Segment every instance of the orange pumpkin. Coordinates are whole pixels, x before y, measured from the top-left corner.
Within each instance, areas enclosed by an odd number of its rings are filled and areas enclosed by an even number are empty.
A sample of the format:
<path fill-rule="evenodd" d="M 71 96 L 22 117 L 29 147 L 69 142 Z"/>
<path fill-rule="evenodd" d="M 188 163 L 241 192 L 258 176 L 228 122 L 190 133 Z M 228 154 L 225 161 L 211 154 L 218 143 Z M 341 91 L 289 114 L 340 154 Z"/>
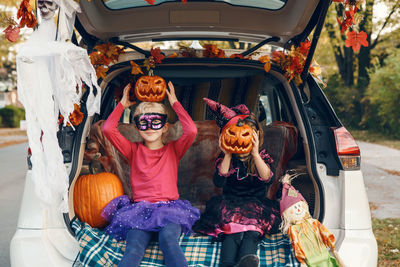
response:
<path fill-rule="evenodd" d="M 244 124 L 239 125 L 233 124 L 223 129 L 220 137 L 221 143 L 222 148 L 226 151 L 235 154 L 243 154 L 250 153 L 253 147 L 252 138 L 253 140 L 253 130 L 250 125 Z"/>
<path fill-rule="evenodd" d="M 104 172 L 103 173 L 84 175 L 80 176 L 76 182 L 74 187 L 73 198 L 74 209 L 75 213 L 80 220 L 89 224 L 91 227 L 98 228 L 104 227 L 107 223 L 107 221 L 101 217 L 102 209 L 113 199 L 124 194 L 123 186 L 119 178 L 115 174 Z"/>
<path fill-rule="evenodd" d="M 158 76 L 141 76 L 137 81 L 135 85 L 135 94 L 137 98 L 141 101 L 150 102 L 159 102 L 163 100 L 166 94 L 166 83 L 164 79 L 162 77 Z"/>

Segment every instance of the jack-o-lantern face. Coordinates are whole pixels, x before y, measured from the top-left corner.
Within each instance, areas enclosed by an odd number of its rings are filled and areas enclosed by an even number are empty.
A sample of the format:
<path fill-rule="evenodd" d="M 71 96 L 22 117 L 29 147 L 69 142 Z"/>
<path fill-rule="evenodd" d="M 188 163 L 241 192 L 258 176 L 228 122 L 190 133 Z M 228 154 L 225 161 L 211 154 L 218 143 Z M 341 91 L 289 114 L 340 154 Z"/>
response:
<path fill-rule="evenodd" d="M 253 141 L 252 143 L 253 135 L 253 130 L 250 125 L 245 124 L 241 124 L 237 125 L 233 124 L 223 129 L 220 138 L 222 148 L 226 151 L 235 154 L 243 154 L 250 153 L 253 147 Z"/>
<path fill-rule="evenodd" d="M 159 76 L 143 76 L 138 79 L 138 80 L 135 85 L 135 94 L 137 98 L 141 101 L 148 102 L 159 102 L 163 100 L 166 94 L 166 83 L 164 79 Z"/>

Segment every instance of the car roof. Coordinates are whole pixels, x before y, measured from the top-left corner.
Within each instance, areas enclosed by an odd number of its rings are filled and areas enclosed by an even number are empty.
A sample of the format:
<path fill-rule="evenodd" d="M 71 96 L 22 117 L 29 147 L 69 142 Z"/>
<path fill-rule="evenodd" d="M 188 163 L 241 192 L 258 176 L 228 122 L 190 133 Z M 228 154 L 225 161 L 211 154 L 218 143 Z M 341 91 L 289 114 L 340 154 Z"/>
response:
<path fill-rule="evenodd" d="M 188 0 L 186 4 L 179 1 L 156 1 L 157 5 L 150 5 L 144 0 L 129 1 L 125 0 L 108 0 L 103 1 L 79 1 L 82 12 L 77 14 L 79 22 L 88 34 L 105 41 L 111 38 L 117 38 L 121 41 L 132 42 L 193 39 L 231 40 L 254 42 L 260 42 L 270 37 L 280 37 L 279 41 L 273 44 L 283 46 L 289 43 L 303 41 L 309 34 L 319 19 L 323 0 L 298 0 L 276 1 L 256 0 L 250 1 L 246 0 L 192 1 Z M 266 2 L 272 3 L 269 9 L 264 6 L 256 7 L 258 3 L 262 4 Z"/>

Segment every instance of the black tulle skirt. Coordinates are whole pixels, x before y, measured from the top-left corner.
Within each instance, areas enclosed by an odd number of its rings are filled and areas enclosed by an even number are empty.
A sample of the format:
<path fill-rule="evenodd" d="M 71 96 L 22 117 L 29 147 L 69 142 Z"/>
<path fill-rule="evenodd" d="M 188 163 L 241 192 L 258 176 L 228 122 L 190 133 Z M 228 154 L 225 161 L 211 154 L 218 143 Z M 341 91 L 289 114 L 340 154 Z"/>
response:
<path fill-rule="evenodd" d="M 279 203 L 265 198 L 261 199 L 254 197 L 235 197 L 222 195 L 213 197 L 207 202 L 205 210 L 198 221 L 194 224 L 193 229 L 194 231 L 214 236 L 217 236 L 222 233 L 229 234 L 237 232 L 242 232 L 251 230 L 260 232 L 262 234 L 268 234 L 277 233 L 279 230 L 280 218 Z"/>

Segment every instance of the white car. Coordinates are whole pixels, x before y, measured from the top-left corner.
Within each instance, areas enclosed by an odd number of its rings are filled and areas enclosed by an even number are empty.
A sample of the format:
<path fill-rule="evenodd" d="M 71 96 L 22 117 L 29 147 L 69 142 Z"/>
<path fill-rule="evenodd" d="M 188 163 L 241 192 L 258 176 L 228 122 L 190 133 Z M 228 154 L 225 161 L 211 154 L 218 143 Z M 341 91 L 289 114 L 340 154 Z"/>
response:
<path fill-rule="evenodd" d="M 199 126 L 199 136 L 207 136 L 202 125 L 213 119 L 202 100 L 205 96 L 230 106 L 245 103 L 256 112 L 266 131 L 266 148 L 271 150 L 276 162 L 272 167 L 277 176 L 282 175 L 287 168 L 302 174 L 292 182 L 308 201 L 312 216 L 324 224 L 335 236 L 337 249 L 346 266 L 377 266 L 377 244 L 372 231 L 370 211 L 362 173 L 360 169 L 360 152 L 355 141 L 339 120 L 324 94 L 312 76 L 307 73 L 303 73 L 304 84 L 297 86 L 293 81 L 289 82 L 281 69 L 273 63 L 269 73 L 264 72 L 264 64 L 256 60 L 233 58 L 189 58 L 178 57 L 164 59 L 155 69 L 155 73 L 174 83 L 180 101 Z M 58 211 L 43 208 L 35 194 L 30 170 L 26 176 L 26 183 L 16 232 L 10 245 L 11 265 L 15 267 L 34 266 L 48 267 L 73 265 L 80 250 L 71 221 L 75 217 L 72 200 L 74 182 L 87 168 L 84 153 L 95 124 L 107 118 L 115 106 L 114 91 L 125 83 L 130 71 L 130 59 L 141 65 L 150 52 L 134 43 L 185 40 L 221 40 L 236 44 L 240 42 L 254 43 L 255 49 L 228 51 L 247 55 L 267 44 L 286 48 L 304 41 L 312 30 L 319 31 L 322 27 L 330 1 L 310 0 L 282 1 L 278 0 L 262 1 L 235 0 L 201 1 L 157 1 L 156 5 L 150 6 L 143 0 L 134 1 L 124 0 L 86 1 L 80 0 L 82 12 L 78 14 L 75 27 L 79 35 L 79 44 L 91 51 L 96 44 L 107 41 L 121 45 L 132 50 L 120 57 L 119 63 L 112 66 L 105 79 L 99 81 L 102 91 L 101 110 L 100 115 L 84 118 L 84 122 L 74 131 L 67 127 L 59 131 L 59 140 L 70 177 L 70 212 L 63 214 Z M 206 165 L 189 164 L 215 154 L 200 150 L 196 153 L 189 151 L 180 166 L 178 183 L 181 196 L 202 207 L 201 201 L 195 198 L 204 193 L 206 199 L 214 193 L 207 173 L 199 173 Z M 271 198 L 279 197 L 279 183 L 275 184 L 269 192 Z M 183 177 L 189 175 L 202 177 L 188 185 Z M 312 57 L 318 37 L 313 38 L 308 56 Z M 127 112 L 124 121 L 128 128 L 132 119 Z M 209 148 L 217 147 L 214 142 Z"/>

